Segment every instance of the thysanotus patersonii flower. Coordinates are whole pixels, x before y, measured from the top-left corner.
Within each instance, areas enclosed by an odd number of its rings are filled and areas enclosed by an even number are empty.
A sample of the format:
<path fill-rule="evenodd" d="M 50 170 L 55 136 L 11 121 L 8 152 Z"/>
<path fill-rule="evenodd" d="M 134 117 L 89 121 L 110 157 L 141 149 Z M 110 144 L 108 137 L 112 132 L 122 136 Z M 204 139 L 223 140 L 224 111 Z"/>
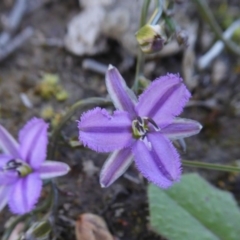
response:
<path fill-rule="evenodd" d="M 190 98 L 190 94 L 179 75 L 172 74 L 168 74 L 157 79 L 140 95 L 138 100 L 134 94 L 127 86 L 123 78 L 115 67 L 110 66 L 106 74 L 106 83 L 108 92 L 117 110 L 112 115 L 106 110 L 97 107 L 83 114 L 78 125 L 80 131 L 79 138 L 82 143 L 92 149 L 99 152 L 113 152 L 106 161 L 101 171 L 100 178 L 100 183 L 102 187 L 106 187 L 113 183 L 117 178 L 123 174 L 132 162 L 134 160 L 139 171 L 150 181 L 162 188 L 167 188 L 180 179 L 181 171 L 181 165 L 179 156 L 171 140 L 180 139 L 199 133 L 201 126 L 198 122 L 192 120 L 180 118 L 176 118 L 182 111 L 185 105 Z"/>
<path fill-rule="evenodd" d="M 70 170 L 69 166 L 64 163 L 52 161 L 45 161 L 46 157 L 48 140 L 47 133 L 48 124 L 41 119 L 33 118 L 19 131 L 19 144 L 16 141 L 4 127 L 0 125 L 0 147 L 3 152 L 0 156 L 0 211 L 8 202 L 11 212 L 18 214 L 23 214 L 32 210 L 39 199 L 42 187 L 42 179 L 52 178 L 64 175 Z"/>

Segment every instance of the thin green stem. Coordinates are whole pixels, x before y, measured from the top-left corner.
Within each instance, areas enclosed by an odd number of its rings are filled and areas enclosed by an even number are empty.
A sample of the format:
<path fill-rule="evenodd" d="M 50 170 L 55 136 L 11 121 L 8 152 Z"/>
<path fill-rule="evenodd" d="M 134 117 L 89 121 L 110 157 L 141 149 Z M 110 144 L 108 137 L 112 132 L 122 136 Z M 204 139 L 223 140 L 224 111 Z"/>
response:
<path fill-rule="evenodd" d="M 53 159 L 56 148 L 56 143 L 61 131 L 66 124 L 71 118 L 75 113 L 78 110 L 91 105 L 108 105 L 112 103 L 108 100 L 104 98 L 93 97 L 93 98 L 84 99 L 77 102 L 71 106 L 58 125 L 53 131 L 50 138 L 49 159 Z"/>
<path fill-rule="evenodd" d="M 166 23 L 169 28 L 170 32 L 173 33 L 176 31 L 176 25 L 172 18 L 167 16 L 167 15 L 164 14 L 163 17 Z"/>
<path fill-rule="evenodd" d="M 138 51 L 136 67 L 136 70 L 134 83 L 132 88 L 135 93 L 139 92 L 138 91 L 139 85 L 139 78 L 143 73 L 144 60 L 144 56 L 140 48 L 139 47 Z M 146 23 L 147 15 L 150 2 L 150 0 L 145 0 L 143 3 L 140 20 L 139 29 L 145 25 Z"/>
<path fill-rule="evenodd" d="M 224 37 L 221 29 L 214 17 L 206 1 L 207 0 L 194 0 L 203 19 L 208 23 L 218 39 L 220 39 L 231 52 L 239 56 L 240 56 L 240 47 L 229 39 L 227 39 Z"/>
<path fill-rule="evenodd" d="M 58 202 L 58 190 L 56 184 L 54 180 L 51 180 L 52 199 L 51 208 L 52 224 L 53 228 L 52 230 L 54 237 L 56 234 L 56 220 L 57 216 Z"/>
<path fill-rule="evenodd" d="M 139 47 L 138 52 L 137 59 L 136 70 L 134 83 L 132 89 L 136 94 L 138 93 L 139 83 L 139 78 L 143 75 L 143 71 L 144 61 L 145 63 L 144 55 L 141 49 Z"/>
<path fill-rule="evenodd" d="M 150 19 L 149 18 L 148 24 L 152 25 L 156 25 L 160 20 L 163 12 L 163 0 L 155 0 L 155 10 L 153 14 Z"/>
<path fill-rule="evenodd" d="M 201 168 L 206 169 L 222 171 L 233 172 L 240 172 L 240 167 L 237 167 L 228 165 L 214 164 L 202 162 L 196 161 L 182 160 L 183 165 L 185 166 Z"/>
<path fill-rule="evenodd" d="M 148 11 L 150 3 L 150 0 L 146 0 L 143 2 L 143 6 L 142 7 L 140 20 L 139 27 L 140 28 L 144 26 L 146 22 Z"/>

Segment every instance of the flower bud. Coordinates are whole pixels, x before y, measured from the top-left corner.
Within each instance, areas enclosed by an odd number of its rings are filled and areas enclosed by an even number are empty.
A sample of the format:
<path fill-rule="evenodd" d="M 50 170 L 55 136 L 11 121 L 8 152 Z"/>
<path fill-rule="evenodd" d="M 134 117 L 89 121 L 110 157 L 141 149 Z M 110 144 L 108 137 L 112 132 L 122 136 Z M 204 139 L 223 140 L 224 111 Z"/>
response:
<path fill-rule="evenodd" d="M 188 35 L 187 31 L 183 30 L 178 31 L 176 33 L 176 37 L 177 41 L 180 46 L 183 45 L 185 48 L 188 47 L 189 43 L 188 42 Z"/>
<path fill-rule="evenodd" d="M 141 50 L 145 53 L 153 53 L 159 51 L 163 48 L 164 44 L 167 41 L 166 36 L 163 30 L 163 27 L 159 25 L 151 25 L 147 24 L 140 29 L 139 30 L 136 34 L 136 38 L 140 46 Z"/>

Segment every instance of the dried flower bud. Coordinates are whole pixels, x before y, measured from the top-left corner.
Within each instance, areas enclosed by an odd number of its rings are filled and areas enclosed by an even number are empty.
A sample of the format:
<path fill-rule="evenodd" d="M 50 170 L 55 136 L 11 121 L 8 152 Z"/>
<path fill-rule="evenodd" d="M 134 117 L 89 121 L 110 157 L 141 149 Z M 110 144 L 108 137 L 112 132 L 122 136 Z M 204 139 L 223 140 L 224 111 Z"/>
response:
<path fill-rule="evenodd" d="M 186 30 L 181 30 L 176 32 L 176 37 L 177 41 L 180 46 L 183 45 L 184 47 L 188 47 L 189 43 L 188 42 L 188 34 Z"/>
<path fill-rule="evenodd" d="M 76 222 L 75 228 L 76 240 L 113 240 L 115 239 L 110 233 L 105 222 L 102 218 L 97 215 L 89 213 L 83 213 L 85 214 L 81 214 Z"/>
<path fill-rule="evenodd" d="M 164 44 L 165 43 L 167 39 L 162 26 L 158 25 L 144 25 L 136 34 L 136 38 L 140 46 L 142 51 L 145 53 L 153 53 L 159 51 L 163 48 Z"/>

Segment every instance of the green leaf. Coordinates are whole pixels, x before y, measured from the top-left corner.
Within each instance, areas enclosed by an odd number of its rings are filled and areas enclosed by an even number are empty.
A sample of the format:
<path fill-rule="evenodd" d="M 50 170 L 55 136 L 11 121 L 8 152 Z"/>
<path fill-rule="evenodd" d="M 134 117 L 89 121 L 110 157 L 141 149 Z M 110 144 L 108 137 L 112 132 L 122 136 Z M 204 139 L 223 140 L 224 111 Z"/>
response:
<path fill-rule="evenodd" d="M 240 240 L 240 212 L 236 202 L 231 194 L 228 192 L 220 190 L 210 184 L 197 174 L 184 174 L 180 182 L 175 184 L 174 186 L 167 190 L 163 190 L 154 185 L 149 185 L 148 190 L 150 214 L 150 223 L 153 230 L 171 240 Z"/>

